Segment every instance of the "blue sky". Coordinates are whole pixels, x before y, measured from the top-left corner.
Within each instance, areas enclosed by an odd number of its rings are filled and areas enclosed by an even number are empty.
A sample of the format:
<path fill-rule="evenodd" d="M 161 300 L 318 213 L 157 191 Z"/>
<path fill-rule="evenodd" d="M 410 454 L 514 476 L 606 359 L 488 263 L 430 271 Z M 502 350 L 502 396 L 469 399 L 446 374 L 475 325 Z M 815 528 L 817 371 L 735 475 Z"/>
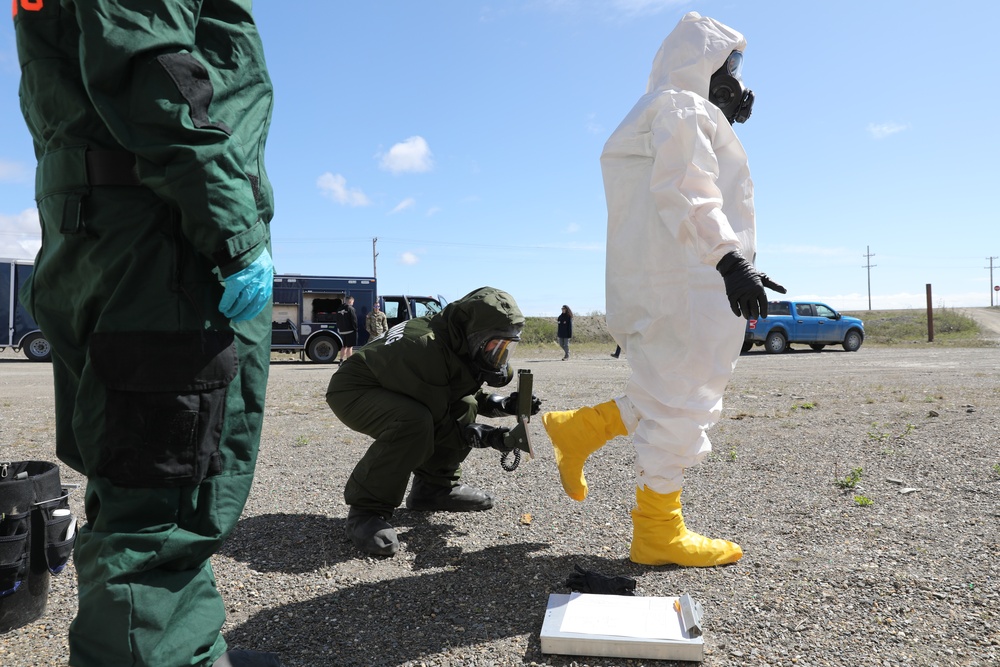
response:
<path fill-rule="evenodd" d="M 605 205 L 599 158 L 605 140 L 644 91 L 653 55 L 684 12 L 694 10 L 728 24 L 748 37 L 743 77 L 756 96 L 752 119 L 736 128 L 749 156 L 756 192 L 759 266 L 798 298 L 816 298 L 844 311 L 867 309 L 869 260 L 873 309 L 925 307 L 926 284 L 932 284 L 935 306 L 989 306 L 991 256 L 994 284 L 1000 284 L 1000 236 L 996 203 L 1000 141 L 993 115 L 1000 106 L 995 31 L 1000 22 L 1000 3 L 990 0 L 945 3 L 895 0 L 830 2 L 615 0 L 470 0 L 341 2 L 257 0 L 255 10 L 277 96 L 266 158 L 277 201 L 272 230 L 276 270 L 283 273 L 370 276 L 376 269 L 381 293 L 440 294 L 451 300 L 487 283 L 511 292 L 527 315 L 556 315 L 564 302 L 578 313 L 604 312 Z M 18 66 L 11 23 L 0 20 L 0 257 L 32 257 L 40 244 L 33 190 L 34 155 L 17 103 Z"/>

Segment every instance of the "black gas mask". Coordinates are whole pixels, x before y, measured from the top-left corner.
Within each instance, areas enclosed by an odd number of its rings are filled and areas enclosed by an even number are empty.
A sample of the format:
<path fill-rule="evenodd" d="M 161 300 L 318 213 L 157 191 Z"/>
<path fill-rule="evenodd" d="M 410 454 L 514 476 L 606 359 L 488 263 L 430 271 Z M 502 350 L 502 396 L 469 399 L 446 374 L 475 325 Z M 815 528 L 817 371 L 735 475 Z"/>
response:
<path fill-rule="evenodd" d="M 744 86 L 741 77 L 743 54 L 738 51 L 733 51 L 722 66 L 711 76 L 708 99 L 720 109 L 731 124 L 736 123 L 743 123 L 750 117 L 754 100 L 754 93 Z"/>
<path fill-rule="evenodd" d="M 501 387 L 510 383 L 513 377 L 508 362 L 520 339 L 520 329 L 501 332 L 493 332 L 476 336 L 476 340 L 469 341 L 472 345 L 474 360 L 479 380 L 493 387 Z"/>

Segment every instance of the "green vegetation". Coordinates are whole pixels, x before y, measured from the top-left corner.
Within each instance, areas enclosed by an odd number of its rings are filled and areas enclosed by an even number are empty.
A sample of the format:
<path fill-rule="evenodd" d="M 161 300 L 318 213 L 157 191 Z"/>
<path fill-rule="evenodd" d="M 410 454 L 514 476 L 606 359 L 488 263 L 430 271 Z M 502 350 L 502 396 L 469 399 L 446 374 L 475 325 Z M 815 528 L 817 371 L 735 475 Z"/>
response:
<path fill-rule="evenodd" d="M 854 502 L 859 506 L 864 507 L 870 506 L 873 504 L 873 500 L 863 495 L 855 495 L 853 498 Z"/>
<path fill-rule="evenodd" d="M 927 309 L 854 311 L 843 314 L 861 318 L 865 328 L 865 345 L 921 344 L 940 346 L 973 347 L 989 345 L 981 337 L 980 327 L 974 320 L 952 309 L 941 307 L 933 310 L 934 334 L 934 343 L 927 343 Z"/>
<path fill-rule="evenodd" d="M 951 308 L 939 307 L 933 311 L 935 336 L 934 343 L 927 343 L 927 309 L 880 310 L 843 312 L 843 314 L 861 318 L 864 322 L 866 332 L 864 345 L 911 345 L 969 347 L 989 346 L 994 344 L 988 339 L 983 337 L 979 326 L 974 320 Z M 614 342 L 607 330 L 604 312 L 594 312 L 586 314 L 577 314 L 574 318 L 572 346 L 578 346 L 581 351 L 596 351 L 610 344 L 613 350 Z M 521 344 L 556 347 L 556 312 L 550 317 L 527 317 Z"/>
<path fill-rule="evenodd" d="M 845 478 L 835 480 L 835 485 L 843 489 L 854 489 L 861 478 L 863 470 L 860 466 L 852 470 Z"/>

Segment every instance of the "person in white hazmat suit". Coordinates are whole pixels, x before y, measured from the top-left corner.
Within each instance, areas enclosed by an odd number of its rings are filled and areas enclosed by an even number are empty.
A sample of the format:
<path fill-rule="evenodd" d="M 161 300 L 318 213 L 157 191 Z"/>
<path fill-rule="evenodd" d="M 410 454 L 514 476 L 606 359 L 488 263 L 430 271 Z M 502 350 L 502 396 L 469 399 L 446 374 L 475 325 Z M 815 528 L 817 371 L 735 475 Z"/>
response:
<path fill-rule="evenodd" d="M 655 58 L 647 90 L 606 143 L 601 158 L 608 211 L 606 282 L 608 327 L 628 359 L 632 373 L 624 395 L 596 406 L 543 414 L 543 423 L 552 441 L 564 491 L 581 502 L 589 491 L 582 470 L 587 457 L 615 436 L 632 434 L 636 453 L 636 501 L 630 557 L 636 563 L 651 565 L 712 566 L 735 562 L 743 555 L 737 543 L 708 538 L 685 529 L 680 500 L 684 470 L 698 463 L 712 450 L 706 432 L 720 417 L 723 393 L 737 361 L 745 332 L 743 318 L 767 317 L 766 287 L 782 292 L 786 291 L 754 268 L 755 230 L 752 183 L 745 152 L 731 125 L 749 118 L 754 96 L 741 82 L 741 63 L 746 41 L 740 33 L 712 19 L 690 11 L 664 41 Z"/>

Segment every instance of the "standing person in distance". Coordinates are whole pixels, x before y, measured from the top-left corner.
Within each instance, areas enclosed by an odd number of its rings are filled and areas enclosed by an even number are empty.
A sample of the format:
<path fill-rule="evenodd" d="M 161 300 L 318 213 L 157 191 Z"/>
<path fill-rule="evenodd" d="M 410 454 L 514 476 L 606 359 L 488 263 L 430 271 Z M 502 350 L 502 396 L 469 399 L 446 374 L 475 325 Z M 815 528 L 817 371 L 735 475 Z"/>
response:
<path fill-rule="evenodd" d="M 388 331 L 386 315 L 381 311 L 379 301 L 376 300 L 371 311 L 366 315 L 366 330 L 369 335 L 369 342 L 381 337 Z"/>
<path fill-rule="evenodd" d="M 21 298 L 51 343 L 58 459 L 86 477 L 85 524 L 79 531 L 74 558 L 78 581 L 78 612 L 69 629 L 69 664 L 75 667 L 276 667 L 279 659 L 269 652 L 229 651 L 221 632 L 227 614 L 210 560 L 238 522 L 252 486 L 260 439 L 270 355 L 272 268 L 269 225 L 273 212 L 272 190 L 262 161 L 274 97 L 259 35 L 246 0 L 126 3 L 13 0 L 13 18 L 21 71 L 20 100 L 37 156 L 36 196 L 43 241 Z"/>
<path fill-rule="evenodd" d="M 344 307 L 338 313 L 338 331 L 343 341 L 343 345 L 339 354 L 339 363 L 341 363 L 352 355 L 354 346 L 357 344 L 358 334 L 358 320 L 356 311 L 353 305 L 355 300 L 353 296 L 347 296 L 344 301 Z"/>
<path fill-rule="evenodd" d="M 699 463 L 712 449 L 706 431 L 720 418 L 723 394 L 740 354 L 747 319 L 767 316 L 766 286 L 782 293 L 786 290 L 753 267 L 756 240 L 752 182 L 745 152 L 731 125 L 749 119 L 754 97 L 742 82 L 741 72 L 746 40 L 739 32 L 692 11 L 685 15 L 663 42 L 654 60 L 646 91 L 607 141 L 601 157 L 608 211 L 606 288 L 608 328 L 626 353 L 632 373 L 624 395 L 599 405 L 542 415 L 553 446 L 565 493 L 582 502 L 588 492 L 582 469 L 587 457 L 615 436 L 632 435 L 636 453 L 636 501 L 630 557 L 636 563 L 651 565 L 711 566 L 735 562 L 743 555 L 737 543 L 704 537 L 685 528 L 680 499 L 685 470 Z"/>
<path fill-rule="evenodd" d="M 569 344 L 572 337 L 573 319 L 573 314 L 571 310 L 567 305 L 562 305 L 560 314 L 557 318 L 557 340 L 564 353 L 563 362 L 569 358 Z"/>

